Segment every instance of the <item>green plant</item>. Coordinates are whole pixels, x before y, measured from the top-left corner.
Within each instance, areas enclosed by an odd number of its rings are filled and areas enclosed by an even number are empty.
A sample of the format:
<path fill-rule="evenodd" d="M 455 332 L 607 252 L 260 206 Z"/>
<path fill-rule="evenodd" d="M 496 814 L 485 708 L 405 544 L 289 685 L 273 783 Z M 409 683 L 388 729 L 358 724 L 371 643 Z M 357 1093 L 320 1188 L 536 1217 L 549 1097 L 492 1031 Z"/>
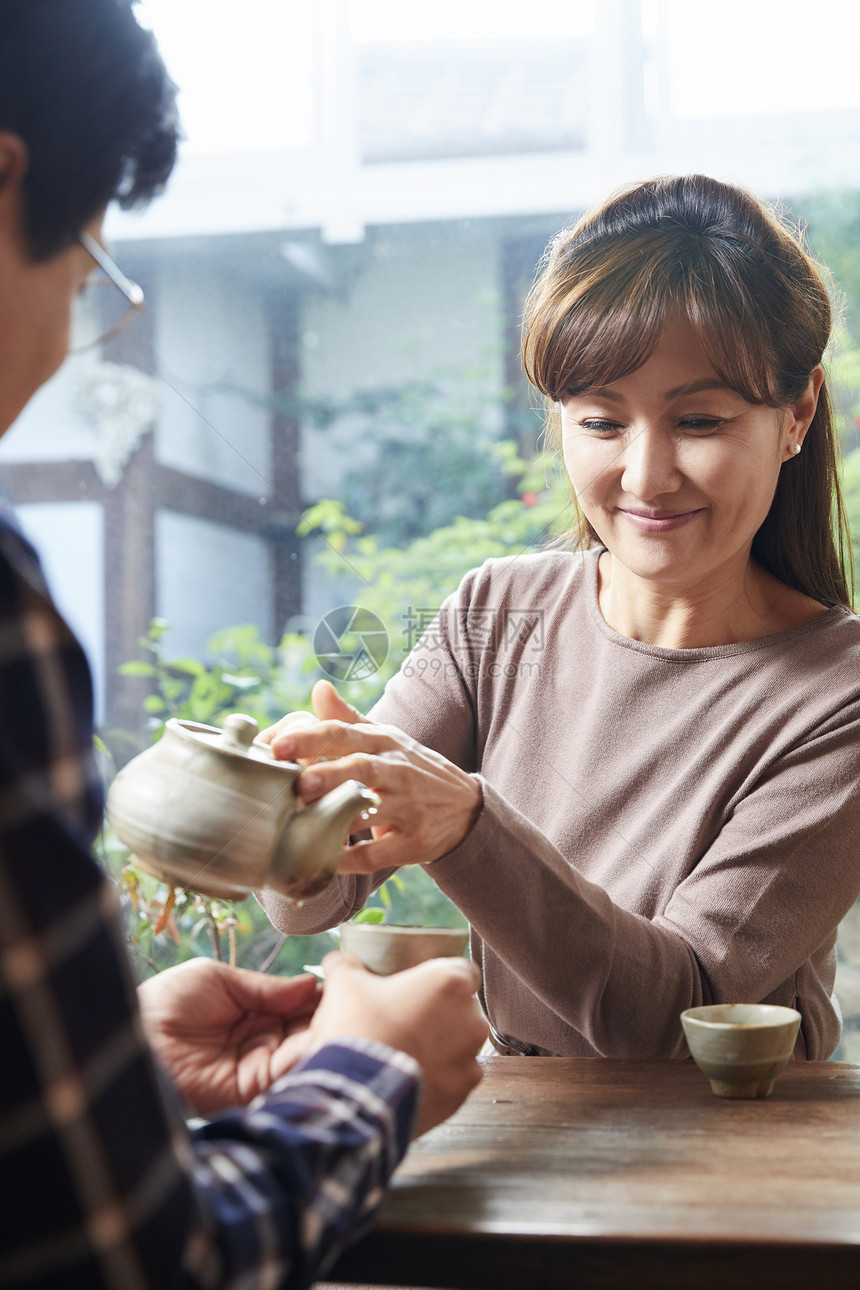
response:
<path fill-rule="evenodd" d="M 155 618 L 139 644 L 150 658 L 125 662 L 118 669 L 123 676 L 149 678 L 153 692 L 143 702 L 153 740 L 159 738 L 168 719 L 174 717 L 219 726 L 228 714 L 239 709 L 256 719 L 262 727 L 271 724 L 287 711 L 307 706 L 313 681 L 320 674 L 306 638 L 296 634 L 285 634 L 277 650 L 263 641 L 255 624 L 235 625 L 215 633 L 207 643 L 207 662 L 187 657 L 173 658 L 167 653 L 166 640 L 170 627 L 164 619 Z"/>
<path fill-rule="evenodd" d="M 260 929 L 260 920 L 254 918 L 254 908 L 247 902 L 240 905 L 172 888 L 147 874 L 135 864 L 134 859 L 105 821 L 96 851 L 104 867 L 114 880 L 124 915 L 127 938 L 142 977 L 202 953 L 246 966 L 261 966 L 261 948 L 254 949 L 249 938 Z"/>
<path fill-rule="evenodd" d="M 458 515 L 481 518 L 504 496 L 505 479 L 499 458 L 494 453 L 500 409 L 509 401 L 509 392 L 495 387 L 493 362 L 481 366 L 437 371 L 431 380 L 388 389 L 363 391 L 353 399 L 353 406 L 339 409 L 338 418 L 347 417 L 353 436 L 372 445 L 372 459 L 353 468 L 344 479 L 339 496 L 349 498 L 351 514 L 365 526 L 371 526 L 382 546 L 401 546 L 450 523 Z"/>
<path fill-rule="evenodd" d="M 406 891 L 406 885 L 400 873 L 394 873 L 386 882 L 382 883 L 374 894 L 379 899 L 379 904 L 369 902 L 351 918 L 351 922 L 380 924 L 386 921 L 392 905 L 391 887 L 401 892 Z"/>
<path fill-rule="evenodd" d="M 334 493 L 334 501 L 349 499 L 350 515 L 364 528 L 372 528 L 381 547 L 401 546 L 450 523 L 457 515 L 480 519 L 506 494 L 505 472 L 494 451 L 501 424 L 525 419 L 524 439 L 533 443 L 538 421 L 530 411 L 517 417 L 513 409 L 515 390 L 498 386 L 501 357 L 492 343 L 475 362 L 436 367 L 423 379 L 398 384 L 361 387 L 339 401 L 311 398 L 297 386 L 287 397 L 223 383 L 198 387 L 199 397 L 222 393 L 287 417 L 294 417 L 323 438 L 328 452 L 336 455 L 347 441 L 351 466 Z M 496 309 L 494 299 L 483 303 Z"/>
<path fill-rule="evenodd" d="M 860 594 L 860 449 L 856 449 L 844 459 L 841 470 L 843 490 L 849 526 L 851 532 L 855 577 L 855 605 Z"/>

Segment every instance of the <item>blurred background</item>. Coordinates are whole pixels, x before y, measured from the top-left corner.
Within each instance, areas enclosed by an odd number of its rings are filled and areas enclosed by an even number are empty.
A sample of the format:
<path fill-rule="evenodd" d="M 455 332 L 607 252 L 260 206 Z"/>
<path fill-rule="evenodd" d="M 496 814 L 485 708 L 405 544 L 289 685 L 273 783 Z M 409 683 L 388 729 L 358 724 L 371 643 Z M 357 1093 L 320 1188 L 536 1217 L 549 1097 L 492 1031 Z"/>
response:
<path fill-rule="evenodd" d="M 328 667 L 352 703 L 369 705 L 461 573 L 491 555 L 537 547 L 569 523 L 565 489 L 541 447 L 542 415 L 521 376 L 517 346 L 523 299 L 549 237 L 616 186 L 660 173 L 698 171 L 747 185 L 807 227 L 809 241 L 836 278 L 841 321 L 830 362 L 839 400 L 849 507 L 860 535 L 860 202 L 860 7 L 851 0 L 820 0 L 814 8 L 789 0 L 461 0 L 142 0 L 137 12 L 154 31 L 177 83 L 186 139 L 167 195 L 143 213 L 111 213 L 106 231 L 118 263 L 146 291 L 147 311 L 118 339 L 67 362 L 0 444 L 0 485 L 40 549 L 61 607 L 85 644 L 93 667 L 107 773 L 158 734 L 171 713 L 213 722 L 237 708 L 266 721 L 307 702 L 311 684 Z M 273 951 L 254 913 L 182 909 L 129 874 L 124 881 L 146 971 L 194 944 L 208 953 L 244 931 L 247 962 Z M 326 664 L 318 626 L 328 612 L 346 604 L 376 614 L 389 641 L 382 654 L 341 614 Z M 840 987 L 850 1026 L 860 1025 L 860 937 L 846 924 Z M 401 922 L 449 918 L 428 881 L 391 894 Z M 110 837 L 105 844 L 115 871 L 125 873 L 127 859 Z M 302 944 L 277 960 L 292 965 L 318 949 Z"/>

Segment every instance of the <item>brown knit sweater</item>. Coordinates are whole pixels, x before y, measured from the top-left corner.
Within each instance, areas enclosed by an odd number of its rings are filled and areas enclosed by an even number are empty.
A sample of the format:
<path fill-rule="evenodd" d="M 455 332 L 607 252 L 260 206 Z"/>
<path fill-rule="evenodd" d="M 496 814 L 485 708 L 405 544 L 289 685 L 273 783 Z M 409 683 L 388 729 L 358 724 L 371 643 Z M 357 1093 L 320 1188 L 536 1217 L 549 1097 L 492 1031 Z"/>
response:
<path fill-rule="evenodd" d="M 597 550 L 581 555 L 554 553 L 491 561 L 468 575 L 372 712 L 373 720 L 396 725 L 482 779 L 485 805 L 476 825 L 461 845 L 426 868 L 468 918 L 473 928 L 473 955 L 484 971 L 484 1003 L 494 1029 L 511 1051 L 636 1057 L 683 1056 L 679 1014 L 686 1007 L 717 1001 L 765 1001 L 798 1007 L 804 1018 L 796 1055 L 822 1059 L 834 1051 L 841 1029 L 833 993 L 836 927 L 860 892 L 860 619 L 834 608 L 801 627 L 731 646 L 672 650 L 621 637 L 605 623 L 597 602 Z M 359 909 L 382 873 L 370 879 L 344 875 L 300 910 L 268 892 L 261 898 L 275 925 L 299 934 L 328 929 Z"/>

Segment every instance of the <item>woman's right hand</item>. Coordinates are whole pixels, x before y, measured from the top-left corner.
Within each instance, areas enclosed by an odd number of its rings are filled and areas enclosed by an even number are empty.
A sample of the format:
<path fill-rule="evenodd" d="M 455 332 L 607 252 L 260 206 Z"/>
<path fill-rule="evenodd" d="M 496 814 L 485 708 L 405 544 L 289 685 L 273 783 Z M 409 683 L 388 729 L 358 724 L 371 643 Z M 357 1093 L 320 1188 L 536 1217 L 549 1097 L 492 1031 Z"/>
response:
<path fill-rule="evenodd" d="M 318 682 L 311 694 L 317 719 L 306 713 L 290 713 L 263 734 L 276 757 L 303 766 L 295 791 L 309 805 L 346 780 L 356 780 L 377 792 L 382 800 L 376 812 L 370 840 L 362 840 L 344 848 L 339 871 L 343 874 L 367 874 L 408 864 L 430 863 L 459 845 L 475 825 L 484 803 L 479 782 L 440 754 L 418 743 L 396 727 L 377 725 L 346 703 L 328 682 Z"/>
<path fill-rule="evenodd" d="M 314 710 L 313 714 L 303 711 L 288 713 L 276 723 L 261 732 L 259 738 L 269 744 L 285 733 L 314 724 L 316 720 L 337 720 L 348 724 L 369 723 L 369 718 L 361 713 L 341 697 L 331 682 L 321 680 L 314 685 L 311 698 Z"/>
<path fill-rule="evenodd" d="M 296 791 L 305 804 L 311 804 L 347 780 L 357 781 L 376 792 L 381 800 L 374 814 L 372 840 L 358 840 L 343 850 L 339 873 L 370 874 L 411 864 L 429 864 L 459 846 L 477 822 L 484 804 L 480 781 L 432 749 L 418 743 L 397 727 L 359 722 L 348 723 L 330 719 L 277 735 L 271 748 L 276 757 L 304 767 L 296 782 Z"/>

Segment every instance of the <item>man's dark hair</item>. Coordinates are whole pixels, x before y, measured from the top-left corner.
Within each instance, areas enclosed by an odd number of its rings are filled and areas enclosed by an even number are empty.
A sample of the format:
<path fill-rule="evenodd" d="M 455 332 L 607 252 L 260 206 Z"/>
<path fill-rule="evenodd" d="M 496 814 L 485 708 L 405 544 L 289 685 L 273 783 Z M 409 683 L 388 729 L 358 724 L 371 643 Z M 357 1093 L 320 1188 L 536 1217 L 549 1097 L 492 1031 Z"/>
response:
<path fill-rule="evenodd" d="M 112 199 L 125 208 L 145 203 L 162 190 L 174 165 L 179 135 L 175 85 L 169 78 L 151 33 L 140 27 L 132 11 L 132 0 L 0 0 L 0 130 L 17 134 L 27 144 L 31 158 L 23 187 L 27 238 L 33 259 L 45 260 L 62 251 Z"/>

